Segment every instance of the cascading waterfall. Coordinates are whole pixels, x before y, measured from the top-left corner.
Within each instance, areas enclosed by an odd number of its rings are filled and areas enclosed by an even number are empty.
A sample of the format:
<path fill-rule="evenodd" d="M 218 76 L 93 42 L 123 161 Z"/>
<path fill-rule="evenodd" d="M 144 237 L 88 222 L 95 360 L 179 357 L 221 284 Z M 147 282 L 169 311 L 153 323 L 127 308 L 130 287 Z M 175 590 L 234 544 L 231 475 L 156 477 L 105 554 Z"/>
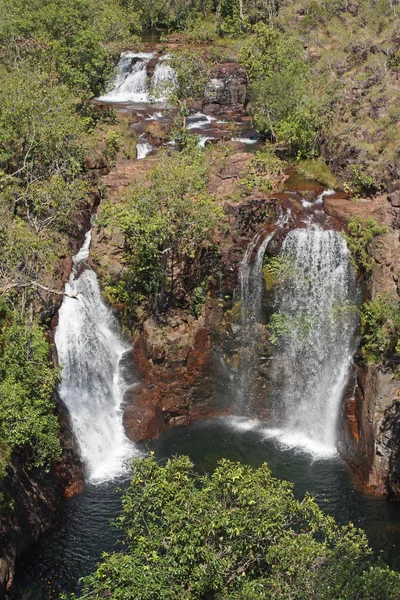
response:
<path fill-rule="evenodd" d="M 271 379 L 274 398 L 275 415 L 280 427 L 266 431 L 267 436 L 274 436 L 288 446 L 301 447 L 317 455 L 333 455 L 335 451 L 338 415 L 355 347 L 355 331 L 357 319 L 354 307 L 357 301 L 356 281 L 345 241 L 336 231 L 325 231 L 313 225 L 305 229 L 297 229 L 289 232 L 285 239 L 280 253 L 287 275 L 276 295 L 276 313 L 281 334 L 272 363 Z"/>
<path fill-rule="evenodd" d="M 112 90 L 100 97 L 100 100 L 112 102 L 147 102 L 149 98 L 147 80 L 147 65 L 153 56 L 153 53 L 138 53 L 126 52 L 121 54 L 117 67 L 118 73 L 112 86 Z M 133 60 L 137 61 L 132 66 Z"/>
<path fill-rule="evenodd" d="M 139 141 L 136 146 L 137 158 L 139 160 L 144 159 L 153 149 L 152 145 L 145 139 L 143 135 L 142 135 L 138 137 L 140 141 Z"/>
<path fill-rule="evenodd" d="M 174 69 L 164 60 L 157 64 L 151 80 L 150 93 L 156 100 L 167 100 L 172 88 L 176 86 L 177 79 Z"/>
<path fill-rule="evenodd" d="M 239 272 L 241 315 L 241 341 L 239 353 L 240 365 L 240 376 L 238 390 L 238 409 L 241 414 L 252 415 L 254 399 L 252 395 L 252 380 L 256 375 L 256 349 L 258 342 L 258 329 L 263 320 L 262 311 L 262 293 L 264 282 L 262 269 L 265 252 L 270 242 L 274 236 L 278 228 L 282 228 L 291 218 L 291 213 L 290 209 L 280 215 L 272 232 L 265 234 L 264 229 L 257 233 L 249 244 L 240 265 Z"/>
<path fill-rule="evenodd" d="M 98 99 L 108 102 L 127 102 L 146 103 L 152 100 L 166 101 L 171 89 L 176 83 L 176 74 L 170 65 L 166 62 L 165 57 L 156 66 L 152 77 L 149 84 L 147 72 L 147 66 L 151 59 L 155 57 L 155 53 L 139 53 L 125 52 L 121 54 L 117 67 L 118 73 L 112 85 L 112 89 Z"/>
<path fill-rule="evenodd" d="M 260 231 L 253 239 L 247 248 L 239 269 L 241 308 L 241 341 L 239 353 L 240 367 L 240 374 L 238 390 L 238 411 L 243 414 L 251 414 L 253 408 L 252 387 L 251 382 L 255 375 L 255 368 L 256 364 L 255 357 L 258 338 L 257 333 L 257 324 L 262 321 L 261 309 L 262 305 L 262 293 L 263 277 L 262 273 L 263 259 L 267 247 L 276 232 L 268 233 L 262 241 L 264 231 Z"/>
<path fill-rule="evenodd" d="M 121 404 L 124 394 L 130 383 L 124 372 L 124 357 L 131 348 L 119 338 L 117 325 L 110 311 L 103 302 L 97 277 L 94 271 L 84 265 L 89 255 L 91 232 L 88 232 L 82 249 L 73 257 L 73 271 L 65 288 L 66 295 L 63 300 L 59 313 L 59 320 L 55 336 L 55 340 L 62 372 L 59 393 L 70 413 L 73 427 L 89 480 L 94 481 L 101 481 L 112 478 L 120 473 L 126 460 L 135 453 L 135 448 L 125 436 L 122 420 Z"/>

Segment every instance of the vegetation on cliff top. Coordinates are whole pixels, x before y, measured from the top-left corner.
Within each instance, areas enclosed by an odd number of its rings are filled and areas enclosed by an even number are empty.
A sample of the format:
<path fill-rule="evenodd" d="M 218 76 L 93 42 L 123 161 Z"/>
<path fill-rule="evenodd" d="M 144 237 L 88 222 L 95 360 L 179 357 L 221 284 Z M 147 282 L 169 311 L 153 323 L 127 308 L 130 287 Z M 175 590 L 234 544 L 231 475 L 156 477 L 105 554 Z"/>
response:
<path fill-rule="evenodd" d="M 136 460 L 129 489 L 122 496 L 123 511 L 117 522 L 125 535 L 125 550 L 105 556 L 94 574 L 85 579 L 82 597 L 148 600 L 162 599 L 211 600 L 255 600 L 323 598 L 327 600 L 396 600 L 400 593 L 400 576 L 382 565 L 370 562 L 371 553 L 365 535 L 352 525 L 340 526 L 322 511 L 308 494 L 302 501 L 295 500 L 290 483 L 273 478 L 266 464 L 256 470 L 244 465 L 223 460 L 211 475 L 197 475 L 188 457 L 177 457 L 160 466 L 152 457 Z"/>
<path fill-rule="evenodd" d="M 204 153 L 196 145 L 178 152 L 160 152 L 158 161 L 148 174 L 147 182 L 134 181 L 124 202 L 116 206 L 104 202 L 99 217 L 101 223 L 120 229 L 124 234 L 126 267 L 122 279 L 117 286 L 109 285 L 106 290 L 111 301 L 125 304 L 128 311 L 133 311 L 138 304 L 145 303 L 158 310 L 174 303 L 179 297 L 182 303 L 193 288 L 202 281 L 201 270 L 190 275 L 187 270 L 191 264 L 199 266 L 201 257 L 207 251 L 213 251 L 212 237 L 218 221 L 222 214 L 221 210 L 206 191 L 206 165 Z M 191 280 L 187 289 L 188 275 Z"/>
<path fill-rule="evenodd" d="M 75 0 L 71 1 L 37 0 L 0 0 L 0 298 L 1 304 L 0 347 L 0 477 L 5 474 L 5 464 L 14 450 L 23 454 L 27 466 L 49 466 L 50 462 L 60 456 L 57 419 L 52 398 L 58 377 L 58 370 L 52 368 L 49 348 L 40 321 L 44 322 L 61 296 L 57 293 L 60 258 L 71 253 L 68 236 L 74 233 L 74 218 L 86 205 L 90 185 L 85 175 L 84 156 L 91 144 L 92 132 L 98 116 L 89 105 L 90 98 L 102 91 L 113 70 L 115 53 L 121 43 L 134 40 L 141 29 L 139 17 L 116 0 Z"/>

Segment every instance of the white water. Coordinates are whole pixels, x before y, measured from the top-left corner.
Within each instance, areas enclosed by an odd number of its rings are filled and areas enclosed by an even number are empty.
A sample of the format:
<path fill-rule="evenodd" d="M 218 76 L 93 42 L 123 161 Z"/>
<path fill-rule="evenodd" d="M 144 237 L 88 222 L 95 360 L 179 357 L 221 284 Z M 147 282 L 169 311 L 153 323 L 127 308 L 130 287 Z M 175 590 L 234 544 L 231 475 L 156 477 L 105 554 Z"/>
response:
<path fill-rule="evenodd" d="M 195 129 L 202 129 L 211 126 L 214 121 L 216 121 L 216 118 L 205 114 L 200 112 L 195 112 L 190 115 L 187 120 L 188 122 L 188 130 Z"/>
<path fill-rule="evenodd" d="M 335 190 L 329 189 L 323 192 L 313 201 L 308 201 L 304 198 L 301 198 L 301 201 L 304 208 L 308 208 L 317 206 L 318 205 L 323 205 L 323 200 L 325 196 L 329 196 L 335 194 Z"/>
<path fill-rule="evenodd" d="M 198 145 L 203 148 L 205 148 L 207 141 L 215 139 L 213 137 L 209 136 L 200 136 L 199 143 Z"/>
<path fill-rule="evenodd" d="M 165 102 L 166 101 L 172 88 L 176 85 L 176 75 L 174 70 L 169 66 L 165 60 L 161 60 L 156 66 L 149 85 L 147 73 L 147 66 L 150 61 L 156 55 L 153 53 L 139 53 L 125 52 L 121 54 L 117 67 L 118 73 L 112 85 L 112 89 L 98 99 L 108 102 L 125 102 L 146 103 L 153 100 Z"/>
<path fill-rule="evenodd" d="M 336 231 L 325 231 L 314 226 L 304 229 L 293 230 L 285 238 L 280 255 L 290 266 L 290 275 L 276 294 L 276 310 L 280 316 L 285 330 L 279 341 L 272 362 L 271 382 L 275 401 L 275 415 L 279 426 L 264 430 L 267 437 L 276 437 L 284 446 L 299 447 L 317 456 L 329 456 L 335 454 L 338 415 L 354 351 L 354 332 L 357 320 L 354 308 L 356 301 L 355 280 L 344 239 Z"/>
<path fill-rule="evenodd" d="M 172 90 L 177 84 L 177 78 L 174 69 L 164 61 L 160 61 L 155 68 L 151 83 L 150 95 L 154 97 L 157 100 L 167 100 Z"/>
<path fill-rule="evenodd" d="M 140 141 L 142 142 L 137 143 L 136 147 L 137 157 L 138 160 L 143 159 L 151 152 L 152 152 L 153 148 L 151 144 L 150 143 L 145 141 Z"/>
<path fill-rule="evenodd" d="M 260 140 L 257 138 L 236 137 L 235 137 L 231 139 L 231 141 L 244 143 L 245 144 L 255 144 L 259 142 Z"/>
<path fill-rule="evenodd" d="M 121 404 L 124 393 L 129 385 L 123 373 L 123 357 L 131 349 L 120 338 L 114 317 L 102 301 L 100 289 L 96 274 L 84 264 L 89 255 L 91 236 L 90 231 L 86 236 L 84 245 L 73 259 L 74 268 L 64 291 L 72 297 L 65 296 L 59 312 L 59 322 L 56 330 L 55 339 L 59 360 L 62 370 L 59 393 L 69 411 L 83 462 L 90 481 L 99 482 L 113 478 L 121 472 L 127 459 L 136 452 L 134 447 L 125 436 L 122 420 Z"/>

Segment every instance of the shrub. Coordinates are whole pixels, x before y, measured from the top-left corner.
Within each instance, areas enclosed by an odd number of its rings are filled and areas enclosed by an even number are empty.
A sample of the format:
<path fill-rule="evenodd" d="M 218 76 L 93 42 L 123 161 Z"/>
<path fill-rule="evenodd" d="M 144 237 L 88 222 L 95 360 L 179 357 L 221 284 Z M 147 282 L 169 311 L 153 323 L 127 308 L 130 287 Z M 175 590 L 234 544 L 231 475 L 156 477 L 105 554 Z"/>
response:
<path fill-rule="evenodd" d="M 377 363 L 381 362 L 391 353 L 395 351 L 399 354 L 400 349 L 398 345 L 400 333 L 400 302 L 391 298 L 386 295 L 381 295 L 374 299 L 363 303 L 361 310 L 362 344 L 362 352 L 364 357 L 368 362 Z"/>
<path fill-rule="evenodd" d="M 188 457 L 176 457 L 162 466 L 151 457 L 135 461 L 131 484 L 122 499 L 123 510 L 118 522 L 126 537 L 124 550 L 104 557 L 96 572 L 85 580 L 81 597 L 146 600 L 164 599 L 169 600 L 281 600 L 315 598 L 357 600 L 395 600 L 400 595 L 400 575 L 381 564 L 374 566 L 369 559 L 371 553 L 364 533 L 352 525 L 338 526 L 332 517 L 325 515 L 308 494 L 300 501 L 295 499 L 291 483 L 273 478 L 266 464 L 255 470 L 248 466 L 222 459 L 212 475 L 197 475 Z"/>
<path fill-rule="evenodd" d="M 370 217 L 366 220 L 362 220 L 357 216 L 353 216 L 349 221 L 347 226 L 348 230 L 347 234 L 344 234 L 348 247 L 351 253 L 353 262 L 360 272 L 368 276 L 371 272 L 374 264 L 374 259 L 368 253 L 368 246 L 376 236 L 384 234 L 388 232 L 387 226 L 379 226 L 374 219 Z"/>

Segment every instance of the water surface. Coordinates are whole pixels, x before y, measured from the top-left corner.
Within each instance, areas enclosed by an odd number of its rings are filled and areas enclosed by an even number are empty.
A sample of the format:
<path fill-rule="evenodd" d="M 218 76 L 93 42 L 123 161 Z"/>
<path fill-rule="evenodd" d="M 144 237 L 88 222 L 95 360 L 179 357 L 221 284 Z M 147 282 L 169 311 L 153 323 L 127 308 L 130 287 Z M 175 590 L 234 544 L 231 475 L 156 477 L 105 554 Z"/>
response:
<path fill-rule="evenodd" d="M 400 570 L 400 504 L 381 498 L 377 498 L 366 495 L 357 488 L 345 464 L 337 456 L 326 460 L 313 460 L 312 456 L 293 449 L 285 448 L 276 441 L 266 438 L 262 428 L 255 428 L 250 420 L 215 419 L 217 420 L 200 422 L 166 432 L 159 440 L 143 445 L 143 450 L 154 450 L 157 459 L 166 459 L 177 454 L 189 454 L 199 472 L 211 471 L 222 457 L 240 461 L 256 467 L 267 461 L 275 476 L 294 482 L 294 494 L 300 498 L 309 490 L 323 509 L 342 523 L 346 523 L 350 520 L 367 531 L 371 547 L 395 568 Z M 59 597 L 60 591 L 73 591 L 79 588 L 78 579 L 93 571 L 103 552 L 115 549 L 120 532 L 109 524 L 109 519 L 117 517 L 120 507 L 120 497 L 114 488 L 126 485 L 122 480 L 100 485 L 87 485 L 82 494 L 64 502 L 53 531 L 47 535 L 25 556 L 19 561 L 15 588 L 11 596 L 12 600 L 46 600 Z"/>

